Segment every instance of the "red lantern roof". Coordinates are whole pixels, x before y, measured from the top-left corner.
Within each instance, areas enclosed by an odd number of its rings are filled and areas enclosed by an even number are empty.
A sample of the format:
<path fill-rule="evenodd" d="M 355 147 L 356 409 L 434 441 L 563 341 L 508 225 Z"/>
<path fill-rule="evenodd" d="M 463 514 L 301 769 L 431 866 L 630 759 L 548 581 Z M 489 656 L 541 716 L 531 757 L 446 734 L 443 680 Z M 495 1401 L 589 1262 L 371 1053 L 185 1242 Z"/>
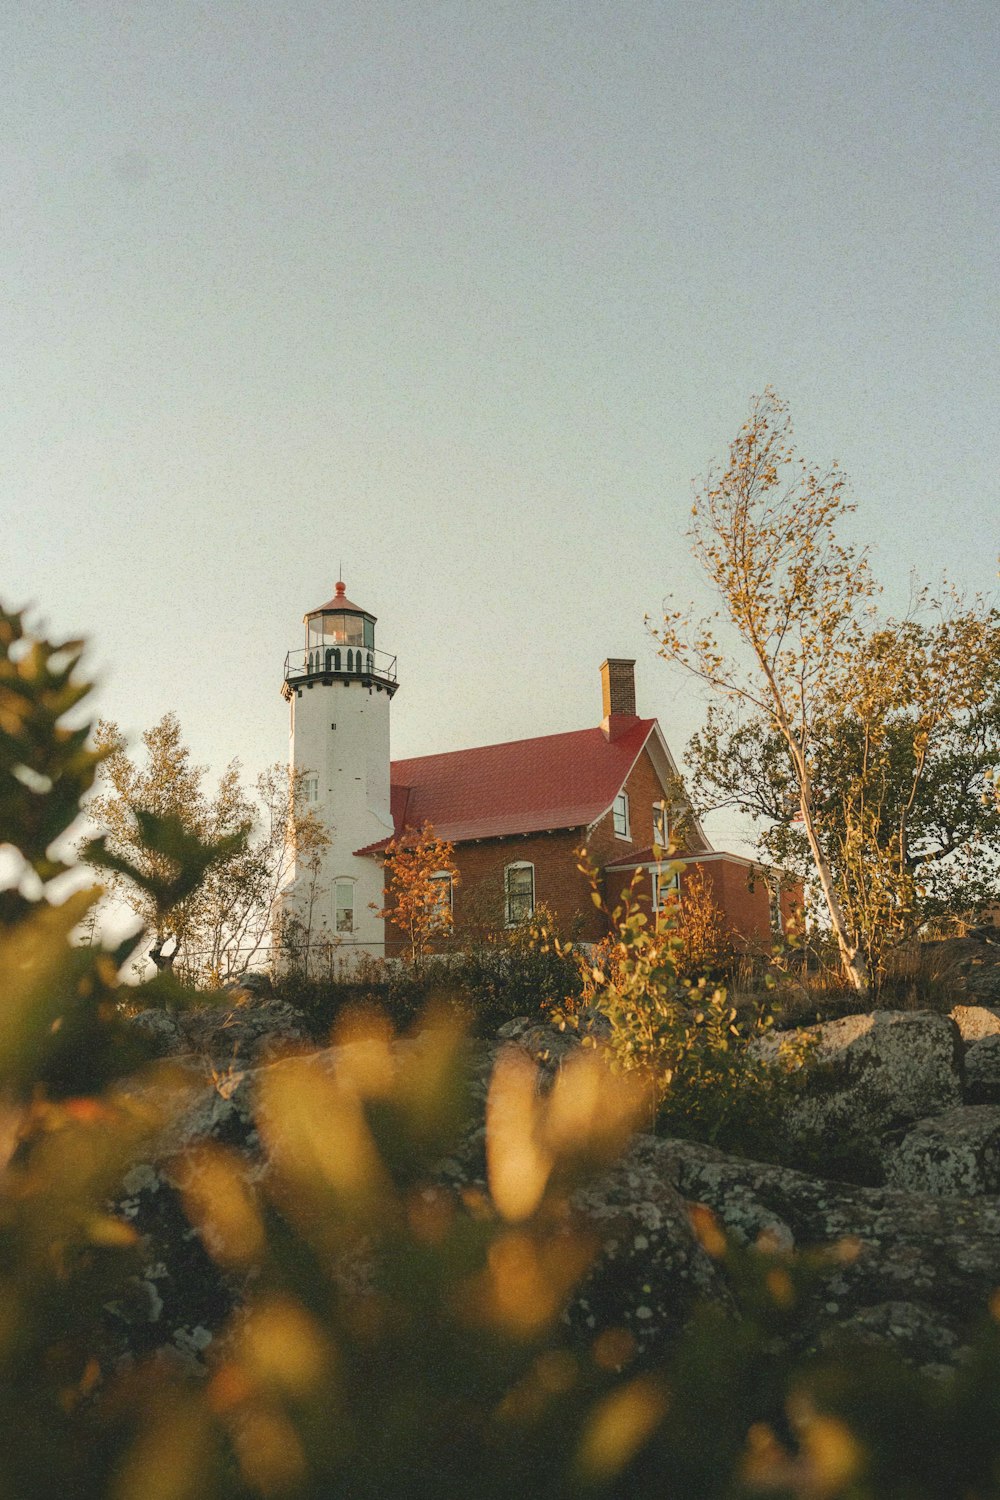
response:
<path fill-rule="evenodd" d="M 377 619 L 370 612 L 346 598 L 344 581 L 337 581 L 335 596 L 324 604 L 307 613 L 306 619 L 313 615 L 332 611 L 353 613 L 367 616 L 371 620 Z"/>

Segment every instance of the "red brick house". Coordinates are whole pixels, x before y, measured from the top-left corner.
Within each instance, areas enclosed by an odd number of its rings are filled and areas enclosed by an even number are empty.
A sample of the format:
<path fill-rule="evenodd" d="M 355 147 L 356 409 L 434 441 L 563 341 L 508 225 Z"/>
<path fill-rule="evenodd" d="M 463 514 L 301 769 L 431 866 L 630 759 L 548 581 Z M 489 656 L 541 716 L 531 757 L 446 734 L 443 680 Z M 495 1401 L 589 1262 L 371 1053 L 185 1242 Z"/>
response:
<path fill-rule="evenodd" d="M 455 939 L 478 928 L 513 925 L 543 902 L 578 940 L 597 941 L 607 932 L 607 919 L 595 905 L 575 852 L 584 845 L 598 871 L 604 903 L 612 909 L 638 869 L 638 897 L 651 907 L 663 896 L 661 884 L 669 879 L 653 847 L 670 845 L 672 858 L 684 860 L 681 885 L 700 870 L 708 877 L 715 901 L 739 946 L 769 945 L 775 925 L 783 925 L 801 899 L 801 889 L 778 880 L 778 873 L 737 855 L 714 850 L 687 802 L 677 768 L 657 721 L 635 714 L 634 660 L 611 659 L 602 664 L 603 718 L 598 727 L 390 762 L 391 814 L 397 840 L 430 822 L 438 836 L 452 843 L 460 879 L 453 890 L 444 876 L 442 898 L 452 903 Z M 355 850 L 355 855 L 381 859 L 388 839 Z M 394 951 L 394 930 L 386 924 L 386 952 Z"/>

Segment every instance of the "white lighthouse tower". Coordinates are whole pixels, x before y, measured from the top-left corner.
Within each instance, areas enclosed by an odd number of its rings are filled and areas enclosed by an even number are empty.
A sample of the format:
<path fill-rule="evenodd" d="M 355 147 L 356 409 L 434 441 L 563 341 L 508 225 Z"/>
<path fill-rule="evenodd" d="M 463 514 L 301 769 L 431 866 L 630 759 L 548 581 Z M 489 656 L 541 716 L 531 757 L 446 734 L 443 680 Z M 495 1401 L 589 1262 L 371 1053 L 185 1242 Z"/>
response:
<path fill-rule="evenodd" d="M 362 954 L 384 955 L 384 922 L 371 907 L 383 905 L 383 873 L 380 861 L 354 852 L 393 836 L 390 802 L 390 703 L 397 686 L 396 659 L 375 648 L 376 617 L 347 598 L 343 581 L 337 581 L 334 598 L 305 615 L 305 648 L 287 654 L 282 692 L 290 707 L 290 766 L 304 778 L 304 810 L 317 813 L 330 840 L 317 870 L 298 862 L 283 896 L 283 911 L 309 932 L 309 968 L 333 961 L 339 966 Z"/>

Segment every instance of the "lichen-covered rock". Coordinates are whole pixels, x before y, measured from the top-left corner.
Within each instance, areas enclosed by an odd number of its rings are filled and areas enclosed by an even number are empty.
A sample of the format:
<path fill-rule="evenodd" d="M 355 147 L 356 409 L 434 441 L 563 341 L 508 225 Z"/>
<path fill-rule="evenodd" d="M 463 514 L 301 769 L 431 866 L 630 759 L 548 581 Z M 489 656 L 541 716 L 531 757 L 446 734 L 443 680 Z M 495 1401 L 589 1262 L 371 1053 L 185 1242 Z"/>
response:
<path fill-rule="evenodd" d="M 231 1068 L 242 1069 L 265 1062 L 288 1047 L 306 1042 L 308 1035 L 303 1015 L 291 1005 L 262 988 L 267 976 L 262 976 L 261 982 L 227 986 L 206 1003 L 175 1013 L 148 1009 L 131 1018 L 131 1024 L 155 1039 L 158 1054 L 162 1057 L 175 1057 L 194 1054 L 203 1058 L 217 1070 Z M 246 976 L 247 981 L 253 981 L 255 976 Z"/>
<path fill-rule="evenodd" d="M 962 1358 L 964 1347 L 955 1331 L 941 1323 L 936 1311 L 918 1303 L 894 1300 L 865 1307 L 839 1322 L 834 1322 L 820 1334 L 820 1347 L 835 1346 L 845 1340 L 876 1345 L 889 1345 L 905 1360 L 920 1367 L 924 1373 L 941 1377 Z"/>
<path fill-rule="evenodd" d="M 600 1242 L 590 1273 L 571 1299 L 566 1315 L 569 1328 L 585 1339 L 604 1328 L 626 1329 L 644 1357 L 655 1357 L 703 1297 L 739 1316 L 726 1262 L 710 1258 L 692 1229 L 689 1205 L 707 1203 L 736 1241 L 791 1256 L 814 1247 L 841 1247 L 820 1269 L 795 1318 L 791 1340 L 807 1349 L 841 1326 L 890 1342 L 920 1366 L 938 1368 L 962 1348 L 967 1322 L 981 1312 L 1000 1280 L 1000 1198 L 944 1199 L 916 1193 L 832 1183 L 780 1167 L 745 1161 L 690 1143 L 639 1135 L 618 1164 L 576 1192 L 570 1207 L 577 1221 Z M 253 1098 L 264 1069 L 225 1072 L 206 1081 L 193 1062 L 178 1071 L 185 1082 L 184 1104 L 156 1155 L 134 1165 L 123 1185 L 117 1210 L 144 1235 L 145 1267 L 125 1302 L 110 1312 L 132 1352 L 163 1348 L 194 1363 L 240 1297 L 240 1286 L 217 1267 L 180 1210 L 177 1164 L 191 1146 L 208 1139 L 237 1151 L 251 1180 L 268 1172 L 253 1113 Z M 468 1188 L 485 1190 L 483 1100 L 494 1050 L 481 1044 L 472 1050 L 474 1113 L 453 1155 L 435 1169 L 434 1180 L 462 1200 Z M 342 1048 L 310 1053 L 310 1062 L 318 1069 L 337 1068 Z M 417 1038 L 396 1044 L 398 1057 L 423 1043 Z"/>
<path fill-rule="evenodd" d="M 794 1060 L 801 1069 L 801 1087 L 797 1098 L 788 1105 L 786 1125 L 797 1136 L 817 1140 L 875 1134 L 949 1109 L 962 1102 L 961 1044 L 957 1025 L 951 1018 L 931 1012 L 880 1012 L 850 1016 L 787 1033 L 770 1033 L 751 1044 L 762 1058 Z"/>
<path fill-rule="evenodd" d="M 264 1062 L 282 1050 L 305 1041 L 307 1034 L 303 1018 L 293 1006 L 278 998 L 262 998 L 249 991 L 239 990 L 227 994 L 224 1003 L 204 1006 L 181 1013 L 178 1019 L 186 1048 L 208 1058 L 216 1067 L 241 1069 Z"/>
<path fill-rule="evenodd" d="M 1000 1006 L 1000 930 L 984 927 L 963 939 L 946 940 L 941 946 L 946 958 L 959 968 L 961 988 L 967 998 L 973 1003 L 989 1006 Z"/>
<path fill-rule="evenodd" d="M 270 975 L 263 971 L 248 971 L 237 978 L 226 982 L 222 987 L 234 999 L 245 997 L 273 996 L 274 991 Z"/>
<path fill-rule="evenodd" d="M 988 1105 L 964 1105 L 918 1123 L 888 1155 L 885 1164 L 886 1181 L 890 1186 L 936 1196 L 974 1196 L 1000 1193 L 1000 1107 Z"/>
<path fill-rule="evenodd" d="M 986 1037 L 1000 1034 L 1000 1013 L 985 1006 L 954 1005 L 949 1015 L 957 1024 L 962 1041 L 966 1044 L 974 1043 Z"/>
<path fill-rule="evenodd" d="M 512 1043 L 525 1050 L 541 1070 L 540 1083 L 545 1084 L 578 1049 L 586 1038 L 590 1039 L 588 1044 L 600 1046 L 610 1037 L 611 1026 L 607 1017 L 597 1009 L 590 1007 L 583 1010 L 569 1023 L 554 1023 L 525 1016 L 516 1018 L 503 1024 L 497 1031 L 497 1038 L 502 1043 Z"/>
<path fill-rule="evenodd" d="M 970 1044 L 967 1048 L 964 1061 L 965 1085 L 965 1099 L 970 1104 L 1000 1104 L 1000 1035 L 985 1037 L 981 1040 Z"/>
<path fill-rule="evenodd" d="M 239 1294 L 239 1287 L 219 1269 L 185 1215 L 173 1175 L 165 1163 L 137 1163 L 125 1176 L 120 1197 L 111 1207 L 141 1235 L 143 1269 L 128 1282 L 121 1296 L 106 1306 L 109 1331 L 124 1360 L 155 1353 L 165 1355 L 188 1369 L 203 1368 L 202 1357 L 234 1306 Z"/>
<path fill-rule="evenodd" d="M 875 1189 L 827 1181 L 781 1167 L 737 1159 L 697 1144 L 667 1140 L 656 1143 L 663 1170 L 686 1198 L 708 1205 L 734 1237 L 753 1240 L 768 1217 L 787 1226 L 798 1248 L 839 1247 L 816 1271 L 813 1287 L 801 1307 L 793 1335 L 806 1348 L 846 1327 L 865 1328 L 919 1366 L 936 1370 L 951 1351 L 961 1351 L 970 1325 L 982 1316 L 1000 1280 L 1000 1198 L 947 1199 L 890 1189 Z M 916 1310 L 900 1322 L 885 1316 L 885 1309 L 900 1303 Z"/>
<path fill-rule="evenodd" d="M 693 1229 L 688 1206 L 663 1170 L 659 1143 L 650 1136 L 639 1136 L 623 1159 L 609 1172 L 573 1195 L 572 1207 L 600 1238 L 602 1249 L 588 1277 L 575 1294 L 566 1314 L 569 1325 L 586 1335 L 603 1328 L 622 1327 L 631 1332 L 640 1355 L 655 1355 L 686 1320 L 698 1300 L 711 1300 L 733 1310 L 733 1297 L 718 1263 L 705 1252 Z"/>
<path fill-rule="evenodd" d="M 153 1041 L 156 1055 L 164 1057 L 183 1053 L 187 1048 L 178 1017 L 162 1009 L 147 1009 L 139 1012 L 130 1018 L 130 1024 L 142 1032 Z"/>

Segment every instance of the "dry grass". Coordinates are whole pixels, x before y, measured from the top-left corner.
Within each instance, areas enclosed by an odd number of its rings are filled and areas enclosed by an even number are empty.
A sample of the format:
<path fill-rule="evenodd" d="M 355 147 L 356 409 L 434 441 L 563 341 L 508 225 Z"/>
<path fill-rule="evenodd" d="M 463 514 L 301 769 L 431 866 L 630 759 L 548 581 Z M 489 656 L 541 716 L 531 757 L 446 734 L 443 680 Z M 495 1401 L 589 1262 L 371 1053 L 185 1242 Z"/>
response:
<path fill-rule="evenodd" d="M 735 965 L 730 984 L 731 1003 L 744 1015 L 764 1004 L 770 1008 L 779 1027 L 786 1029 L 877 1009 L 950 1011 L 956 1003 L 968 1002 L 964 981 L 965 958 L 948 944 L 914 942 L 889 953 L 876 993 L 861 996 L 846 986 L 831 954 L 811 950 L 788 963 L 742 958 Z"/>

